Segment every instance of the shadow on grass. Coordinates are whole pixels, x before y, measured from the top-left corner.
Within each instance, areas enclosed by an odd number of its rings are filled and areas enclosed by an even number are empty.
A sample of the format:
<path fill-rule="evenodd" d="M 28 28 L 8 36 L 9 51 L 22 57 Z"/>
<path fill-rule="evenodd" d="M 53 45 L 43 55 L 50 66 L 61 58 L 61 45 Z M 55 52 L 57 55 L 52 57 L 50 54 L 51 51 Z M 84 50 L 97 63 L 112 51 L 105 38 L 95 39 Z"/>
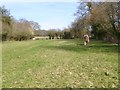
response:
<path fill-rule="evenodd" d="M 49 49 L 55 49 L 59 50 L 57 49 L 61 50 L 72 51 L 77 52 L 81 53 L 79 52 L 97 52 L 95 53 L 102 52 L 111 52 L 118 53 L 118 46 L 110 44 L 89 44 L 85 46 L 81 43 L 80 44 L 72 45 L 65 45 L 55 46 L 57 45 L 51 46 L 44 46 L 44 48 Z"/>
<path fill-rule="evenodd" d="M 114 52 L 118 53 L 118 45 L 106 44 L 99 44 L 101 45 L 98 44 L 96 45 L 89 45 L 89 48 L 101 51 L 102 52 Z"/>

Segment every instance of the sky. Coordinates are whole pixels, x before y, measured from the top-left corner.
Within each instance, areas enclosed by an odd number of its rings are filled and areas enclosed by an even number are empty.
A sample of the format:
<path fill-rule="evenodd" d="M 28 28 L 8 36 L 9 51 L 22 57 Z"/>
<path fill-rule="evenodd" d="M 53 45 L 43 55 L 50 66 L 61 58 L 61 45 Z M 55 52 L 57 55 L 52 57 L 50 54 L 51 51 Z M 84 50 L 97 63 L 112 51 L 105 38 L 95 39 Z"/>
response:
<path fill-rule="evenodd" d="M 5 7 L 9 10 L 10 10 L 11 15 L 18 20 L 21 19 L 26 19 L 30 21 L 34 21 L 39 23 L 41 27 L 41 29 L 46 29 L 44 30 L 53 29 L 63 29 L 72 23 L 76 17 L 75 18 L 74 14 L 77 10 L 77 8 L 79 4 L 76 2 L 5 2 L 1 4 L 6 6 Z"/>

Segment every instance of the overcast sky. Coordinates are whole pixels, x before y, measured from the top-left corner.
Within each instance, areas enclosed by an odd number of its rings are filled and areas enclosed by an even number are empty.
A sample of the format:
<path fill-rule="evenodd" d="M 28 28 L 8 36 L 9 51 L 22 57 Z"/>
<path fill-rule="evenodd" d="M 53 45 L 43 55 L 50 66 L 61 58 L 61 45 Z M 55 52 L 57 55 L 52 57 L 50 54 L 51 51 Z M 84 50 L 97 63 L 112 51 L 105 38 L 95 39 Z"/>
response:
<path fill-rule="evenodd" d="M 70 22 L 73 22 L 75 18 L 74 13 L 77 11 L 78 3 L 74 2 L 6 2 L 8 3 L 3 3 L 1 4 L 6 6 L 5 7 L 9 10 L 10 10 L 12 16 L 14 16 L 14 18 L 19 19 L 24 18 L 28 20 L 34 21 L 39 23 L 41 27 L 41 29 L 54 29 L 58 28 L 63 29 L 65 27 L 66 27 L 72 23 Z"/>

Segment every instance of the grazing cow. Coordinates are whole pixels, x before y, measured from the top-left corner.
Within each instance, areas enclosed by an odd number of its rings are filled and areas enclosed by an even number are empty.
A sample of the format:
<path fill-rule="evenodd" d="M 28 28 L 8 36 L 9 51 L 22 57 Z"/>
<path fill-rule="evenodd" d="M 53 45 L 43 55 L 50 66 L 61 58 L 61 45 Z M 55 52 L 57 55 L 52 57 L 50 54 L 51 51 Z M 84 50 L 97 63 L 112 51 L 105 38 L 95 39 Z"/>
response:
<path fill-rule="evenodd" d="M 83 34 L 84 44 L 85 45 L 87 45 L 89 42 L 89 37 L 86 33 L 84 36 Z"/>

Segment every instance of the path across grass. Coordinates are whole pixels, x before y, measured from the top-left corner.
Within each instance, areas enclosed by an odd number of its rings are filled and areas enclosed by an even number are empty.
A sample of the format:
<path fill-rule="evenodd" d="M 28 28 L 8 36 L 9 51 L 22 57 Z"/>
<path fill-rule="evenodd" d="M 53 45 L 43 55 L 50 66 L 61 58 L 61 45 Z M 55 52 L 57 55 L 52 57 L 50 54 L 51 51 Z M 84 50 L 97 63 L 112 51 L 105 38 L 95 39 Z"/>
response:
<path fill-rule="evenodd" d="M 2 57 L 3 59 L 2 63 L 3 69 L 2 73 L 3 75 L 2 82 L 3 80 L 3 88 L 8 88 L 12 87 L 16 88 L 20 87 L 27 88 L 40 88 L 47 87 L 51 88 L 60 87 L 58 88 L 72 87 L 85 88 L 96 87 L 100 88 L 104 87 L 108 88 L 109 87 L 117 87 L 118 81 L 118 52 L 117 46 L 107 43 L 100 41 L 91 41 L 91 42 L 88 46 L 84 46 L 82 45 L 82 41 L 76 40 L 38 40 L 34 41 L 23 41 L 19 42 L 17 41 L 7 42 L 3 42 L 3 53 Z"/>

